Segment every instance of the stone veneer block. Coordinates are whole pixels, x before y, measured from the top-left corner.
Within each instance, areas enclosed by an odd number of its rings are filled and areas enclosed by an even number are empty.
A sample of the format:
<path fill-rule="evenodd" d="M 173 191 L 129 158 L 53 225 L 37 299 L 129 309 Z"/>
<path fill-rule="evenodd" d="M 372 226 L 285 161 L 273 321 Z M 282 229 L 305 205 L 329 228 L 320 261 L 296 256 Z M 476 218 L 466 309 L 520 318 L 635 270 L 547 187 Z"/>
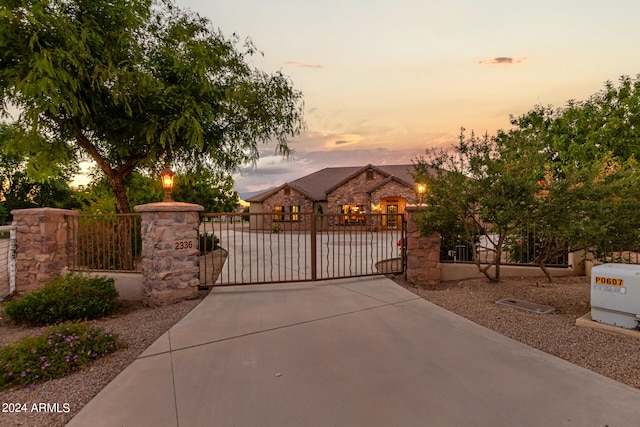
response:
<path fill-rule="evenodd" d="M 142 243 L 143 297 L 149 306 L 163 306 L 197 296 L 199 281 L 199 212 L 204 210 L 203 206 L 179 202 L 159 202 L 134 207 L 134 211 L 141 213 Z"/>
<path fill-rule="evenodd" d="M 16 227 L 16 258 L 19 262 L 16 267 L 16 292 L 20 293 L 37 289 L 56 276 L 61 274 L 67 266 L 70 256 L 75 254 L 74 243 L 70 237 L 77 226 L 78 213 L 72 210 L 49 208 L 37 208 L 33 209 L 20 209 L 12 210 L 13 223 Z"/>
<path fill-rule="evenodd" d="M 427 208 L 425 206 L 406 206 L 405 211 L 407 214 L 407 268 L 406 277 L 409 282 L 418 285 L 432 285 L 437 283 L 441 280 L 440 255 L 440 236 L 436 234 L 429 236 L 421 236 L 417 226 L 416 217 Z"/>

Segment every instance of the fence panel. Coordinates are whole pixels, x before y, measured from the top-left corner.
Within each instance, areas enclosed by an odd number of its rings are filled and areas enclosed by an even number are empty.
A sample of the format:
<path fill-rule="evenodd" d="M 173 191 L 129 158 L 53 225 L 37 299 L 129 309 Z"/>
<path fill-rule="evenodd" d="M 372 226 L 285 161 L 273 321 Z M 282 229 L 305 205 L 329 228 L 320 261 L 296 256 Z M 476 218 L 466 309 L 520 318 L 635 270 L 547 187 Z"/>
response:
<path fill-rule="evenodd" d="M 404 216 L 400 214 L 387 215 L 369 214 L 354 216 L 297 212 L 271 213 L 201 214 L 200 237 L 201 255 L 200 259 L 201 285 L 206 286 L 302 281 L 351 277 L 389 273 L 400 273 L 404 271 L 405 227 Z"/>
<path fill-rule="evenodd" d="M 590 248 L 591 253 L 593 258 L 599 262 L 608 263 L 640 264 L 640 246 L 627 243 L 621 243 L 609 240 L 610 241 L 604 241 Z"/>
<path fill-rule="evenodd" d="M 69 269 L 79 271 L 106 271 L 135 272 L 140 271 L 141 239 L 141 232 L 140 215 L 136 213 L 126 214 L 82 215 L 77 216 L 77 226 L 69 226 L 71 242 L 71 252 L 69 262 Z M 69 219 L 75 222 L 75 217 Z"/>
<path fill-rule="evenodd" d="M 406 227 L 404 215 L 400 214 L 362 214 L 354 215 L 332 214 L 317 215 L 317 223 L 322 224 L 321 231 L 317 233 L 317 278 L 321 279 L 354 277 L 372 275 L 384 273 L 402 273 L 404 269 L 406 248 Z"/>
<path fill-rule="evenodd" d="M 501 265 L 537 265 L 541 259 L 544 265 L 558 267 L 567 267 L 569 250 L 567 244 L 554 238 L 544 235 L 537 230 L 535 224 L 516 229 L 505 238 L 501 250 Z M 496 234 L 486 233 L 479 229 L 475 235 L 474 246 L 460 236 L 449 236 L 443 235 L 441 239 L 441 253 L 440 258 L 441 262 L 473 262 L 477 260 L 484 265 L 494 261 L 500 236 Z"/>
<path fill-rule="evenodd" d="M 311 280 L 311 262 L 310 231 L 311 213 L 296 213 L 293 219 L 291 215 L 259 214 L 224 214 L 206 213 L 201 215 L 200 235 L 201 253 L 200 262 L 201 284 L 211 286 L 215 283 L 228 285 L 233 284 L 262 283 Z"/>

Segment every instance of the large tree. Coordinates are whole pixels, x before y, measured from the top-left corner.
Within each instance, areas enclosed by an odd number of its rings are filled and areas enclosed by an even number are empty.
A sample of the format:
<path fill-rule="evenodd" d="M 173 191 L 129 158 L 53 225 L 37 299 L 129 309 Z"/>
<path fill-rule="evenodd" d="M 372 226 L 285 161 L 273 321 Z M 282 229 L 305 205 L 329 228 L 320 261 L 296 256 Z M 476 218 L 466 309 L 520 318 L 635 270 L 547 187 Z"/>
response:
<path fill-rule="evenodd" d="M 623 75 L 616 84 L 606 81 L 604 88 L 583 101 L 570 101 L 563 108 L 537 106 L 525 114 L 511 119 L 512 129 L 498 132 L 495 142 L 509 152 L 524 146 L 527 152 L 543 154 L 545 173 L 540 182 L 540 192 L 532 215 L 546 232 L 540 236 L 551 244 L 544 247 L 551 250 L 553 239 L 566 241 L 573 249 L 585 249 L 602 253 L 612 246 L 637 251 L 640 247 L 640 217 L 636 214 L 640 206 L 640 168 L 637 162 L 640 156 L 640 76 L 634 79 Z"/>
<path fill-rule="evenodd" d="M 303 130 L 302 96 L 280 72 L 269 74 L 253 68 L 247 59 L 258 52 L 250 42 L 241 44 L 235 36 L 228 40 L 204 18 L 194 13 L 182 11 L 168 0 L 47 0 L 0 0 L 0 87 L 3 111 L 16 106 L 20 112 L 18 123 L 26 132 L 16 143 L 22 146 L 32 144 L 37 134 L 47 135 L 48 144 L 39 148 L 40 155 L 30 159 L 35 163 L 62 156 L 88 155 L 104 173 L 113 191 L 117 213 L 129 212 L 130 208 L 125 189 L 125 179 L 137 168 L 152 168 L 170 163 L 186 169 L 203 165 L 212 169 L 230 171 L 259 157 L 259 143 L 275 142 L 276 152 L 289 154 L 287 139 Z"/>
<path fill-rule="evenodd" d="M 470 137 L 466 137 L 462 128 L 457 145 L 448 149 L 432 148 L 416 161 L 414 177 L 417 182 L 426 182 L 428 190 L 424 200 L 428 207 L 418 221 L 418 226 L 423 234 L 439 233 L 444 240 L 462 241 L 470 248 L 473 260 L 481 273 L 494 282 L 500 280 L 503 247 L 506 238 L 526 222 L 535 200 L 534 196 L 535 184 L 540 174 L 538 167 L 540 161 L 527 153 L 501 150 L 489 136 L 478 137 L 472 132 Z M 429 171 L 436 171 L 435 175 Z"/>

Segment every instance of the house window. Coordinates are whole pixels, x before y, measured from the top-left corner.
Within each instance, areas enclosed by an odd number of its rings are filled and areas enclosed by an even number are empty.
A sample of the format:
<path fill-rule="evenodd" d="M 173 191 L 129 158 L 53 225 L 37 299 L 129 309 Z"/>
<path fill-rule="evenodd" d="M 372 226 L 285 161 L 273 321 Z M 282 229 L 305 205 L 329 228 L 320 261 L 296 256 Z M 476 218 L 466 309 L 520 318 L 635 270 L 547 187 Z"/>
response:
<path fill-rule="evenodd" d="M 273 219 L 274 222 L 281 222 L 284 220 L 284 216 L 285 215 L 281 214 L 285 212 L 285 207 L 283 206 L 274 206 L 274 211 L 275 213 Z"/>
<path fill-rule="evenodd" d="M 300 206 L 290 206 L 289 209 L 291 213 L 291 219 L 289 219 L 293 222 L 299 222 L 300 220 L 299 211 L 300 213 Z"/>
<path fill-rule="evenodd" d="M 347 205 L 339 205 L 339 213 L 341 213 L 340 220 L 340 224 L 365 224 L 365 218 L 364 214 L 366 213 L 364 205 L 345 204 Z"/>
<path fill-rule="evenodd" d="M 300 206 L 296 205 L 292 206 L 284 206 L 280 205 L 278 206 L 274 206 L 274 211 L 273 222 L 300 222 Z"/>
<path fill-rule="evenodd" d="M 287 196 L 291 194 L 291 189 L 289 188 L 285 188 L 284 191 L 284 195 Z"/>
<path fill-rule="evenodd" d="M 369 180 L 373 180 L 374 178 L 374 174 L 373 170 L 367 170 L 366 173 L 366 179 Z"/>

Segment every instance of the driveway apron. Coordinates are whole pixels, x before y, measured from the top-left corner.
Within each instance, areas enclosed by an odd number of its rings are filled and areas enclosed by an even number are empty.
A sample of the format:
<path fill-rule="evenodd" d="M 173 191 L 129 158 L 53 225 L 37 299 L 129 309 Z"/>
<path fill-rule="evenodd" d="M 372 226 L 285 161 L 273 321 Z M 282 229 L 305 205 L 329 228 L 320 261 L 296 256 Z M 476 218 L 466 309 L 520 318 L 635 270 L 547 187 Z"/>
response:
<path fill-rule="evenodd" d="M 75 426 L 329 426 L 637 426 L 640 421 L 640 391 L 527 346 L 482 327 L 427 302 L 382 276 L 356 279 L 216 288 L 190 313 L 154 343 L 83 408 L 68 425 Z"/>

